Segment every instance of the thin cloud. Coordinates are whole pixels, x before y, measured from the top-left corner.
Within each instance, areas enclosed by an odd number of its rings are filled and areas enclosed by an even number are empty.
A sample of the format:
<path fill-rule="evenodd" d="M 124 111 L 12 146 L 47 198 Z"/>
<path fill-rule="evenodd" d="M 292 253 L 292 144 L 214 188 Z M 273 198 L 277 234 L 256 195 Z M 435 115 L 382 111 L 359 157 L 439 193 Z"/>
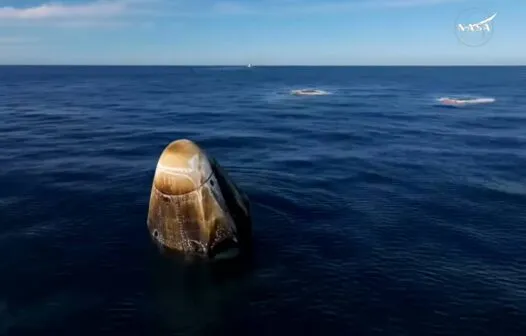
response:
<path fill-rule="evenodd" d="M 16 37 L 0 37 L 0 44 L 12 44 L 12 43 L 16 44 L 24 41 L 24 39 Z"/>
<path fill-rule="evenodd" d="M 15 46 L 31 44 L 31 43 L 35 42 L 35 39 L 23 37 L 13 36 L 0 36 L 0 45 L 5 46 Z"/>
<path fill-rule="evenodd" d="M 0 19 L 9 20 L 31 20 L 54 19 L 96 18 L 116 16 L 125 12 L 129 6 L 128 2 L 122 1 L 97 1 L 91 3 L 71 5 L 67 5 L 56 3 L 43 4 L 35 7 L 22 8 L 6 7 L 0 7 Z"/>
<path fill-rule="evenodd" d="M 105 21 L 110 18 L 128 18 L 183 17 L 218 15 L 263 15 L 268 14 L 275 15 L 328 13 L 369 9 L 377 9 L 395 7 L 407 7 L 428 6 L 466 0 L 364 0 L 330 1 L 276 0 L 262 0 L 255 2 L 249 2 L 238 0 L 211 1 L 199 0 L 95 0 L 95 1 L 78 4 L 67 4 L 55 2 L 51 2 L 32 7 L 0 7 L 0 24 L 7 24 L 15 22 L 42 22 L 53 23 L 69 21 L 68 25 L 76 26 L 75 21 L 84 20 L 79 26 L 96 25 Z"/>
<path fill-rule="evenodd" d="M 211 11 L 216 14 L 232 15 L 249 14 L 272 14 L 281 15 L 299 13 L 336 13 L 348 11 L 371 9 L 418 7 L 440 5 L 455 2 L 466 1 L 468 0 L 374 0 L 320 1 L 284 0 L 265 0 L 255 3 L 248 3 L 244 1 L 221 1 L 217 2 L 212 6 Z"/>

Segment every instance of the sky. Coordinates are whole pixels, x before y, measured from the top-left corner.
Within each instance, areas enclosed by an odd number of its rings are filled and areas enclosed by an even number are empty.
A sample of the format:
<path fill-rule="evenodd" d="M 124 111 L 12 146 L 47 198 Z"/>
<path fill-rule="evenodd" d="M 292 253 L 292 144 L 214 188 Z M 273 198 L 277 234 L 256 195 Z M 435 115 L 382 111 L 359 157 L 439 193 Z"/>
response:
<path fill-rule="evenodd" d="M 43 0 L 0 0 L 0 64 L 173 65 L 237 65 L 250 63 L 256 65 L 520 65 L 526 65 L 526 1 L 522 0 L 292 0 L 68 0 L 47 2 Z M 458 23 L 468 24 L 485 18 L 485 14 L 498 13 L 491 23 L 493 33 L 485 45 L 474 47 L 459 40 L 456 28 Z"/>

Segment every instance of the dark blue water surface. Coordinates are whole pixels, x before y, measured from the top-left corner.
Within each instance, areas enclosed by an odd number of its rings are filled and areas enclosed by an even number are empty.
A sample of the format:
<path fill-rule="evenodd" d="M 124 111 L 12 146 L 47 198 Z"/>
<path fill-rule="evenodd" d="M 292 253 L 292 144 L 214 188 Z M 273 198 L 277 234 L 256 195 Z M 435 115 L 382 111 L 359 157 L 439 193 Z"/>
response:
<path fill-rule="evenodd" d="M 340 68 L 322 67 L 316 68 L 64 67 L 2 67 L 0 75 L 0 334 L 9 335 L 400 335 L 526 335 L 526 68 Z M 146 225 L 150 188 L 157 159 L 166 144 L 178 138 L 191 138 L 216 157 L 253 202 L 255 253 L 252 262 L 222 268 L 179 264 L 160 255 L 148 236 Z M 445 109 L 436 100 L 446 96 L 496 98 L 495 103 Z M 327 91 L 330 95 L 310 97 L 290 96 L 291 89 L 314 88 Z"/>

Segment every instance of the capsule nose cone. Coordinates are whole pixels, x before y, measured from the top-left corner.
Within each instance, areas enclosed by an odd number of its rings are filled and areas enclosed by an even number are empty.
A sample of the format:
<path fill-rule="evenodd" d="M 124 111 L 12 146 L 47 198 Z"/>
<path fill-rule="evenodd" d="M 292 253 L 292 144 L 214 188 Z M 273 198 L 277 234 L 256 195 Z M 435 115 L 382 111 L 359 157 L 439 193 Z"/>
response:
<path fill-rule="evenodd" d="M 156 169 L 154 180 L 155 187 L 161 192 L 167 195 L 182 195 L 193 191 L 199 188 L 212 174 L 210 163 L 205 153 L 193 142 L 185 139 L 174 141 L 167 146 L 160 156 Z"/>

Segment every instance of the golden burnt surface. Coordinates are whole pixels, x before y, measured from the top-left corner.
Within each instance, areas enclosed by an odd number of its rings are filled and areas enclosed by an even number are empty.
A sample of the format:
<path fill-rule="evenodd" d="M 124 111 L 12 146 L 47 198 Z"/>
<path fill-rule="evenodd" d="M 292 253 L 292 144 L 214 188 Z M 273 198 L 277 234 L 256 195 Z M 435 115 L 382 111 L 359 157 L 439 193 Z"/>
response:
<path fill-rule="evenodd" d="M 193 191 L 199 188 L 209 177 L 211 173 L 211 168 L 205 153 L 192 141 L 184 139 L 171 142 L 162 153 L 159 159 L 154 179 L 154 184 L 157 190 L 162 193 L 168 195 L 182 195 Z"/>

